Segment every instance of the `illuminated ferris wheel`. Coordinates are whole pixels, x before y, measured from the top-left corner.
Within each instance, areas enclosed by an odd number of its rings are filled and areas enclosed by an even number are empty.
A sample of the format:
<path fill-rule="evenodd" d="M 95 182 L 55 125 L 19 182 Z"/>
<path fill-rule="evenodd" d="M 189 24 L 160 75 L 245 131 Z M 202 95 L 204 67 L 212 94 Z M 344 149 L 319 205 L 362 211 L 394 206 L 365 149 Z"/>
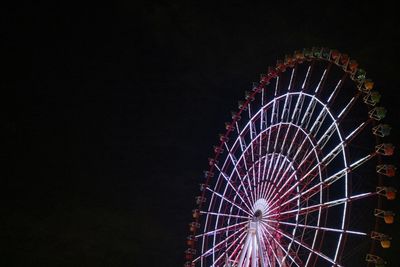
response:
<path fill-rule="evenodd" d="M 394 200 L 397 189 L 384 184 L 387 178 L 395 175 L 396 168 L 390 164 L 390 157 L 394 151 L 393 145 L 384 141 L 390 130 L 390 126 L 382 122 L 387 110 L 379 106 L 380 94 L 373 89 L 374 83 L 366 77 L 366 72 L 356 62 L 338 51 L 322 48 L 300 50 L 278 62 L 245 94 L 245 100 L 239 102 L 239 110 L 232 113 L 232 121 L 226 123 L 226 132 L 220 135 L 220 144 L 214 147 L 214 156 L 209 159 L 209 168 L 205 173 L 205 180 L 200 186 L 201 193 L 196 199 L 197 208 L 193 210 L 193 221 L 189 223 L 190 233 L 187 239 L 188 248 L 185 252 L 185 266 L 217 267 L 318 266 L 347 266 L 343 256 L 346 246 L 378 240 L 383 248 L 390 247 L 390 235 L 377 231 L 374 216 L 389 224 L 393 223 L 395 213 L 382 209 L 386 200 Z M 362 220 L 374 222 L 370 224 L 352 218 L 372 200 L 376 208 Z M 362 256 L 366 261 L 379 266 L 386 262 L 373 249 Z"/>

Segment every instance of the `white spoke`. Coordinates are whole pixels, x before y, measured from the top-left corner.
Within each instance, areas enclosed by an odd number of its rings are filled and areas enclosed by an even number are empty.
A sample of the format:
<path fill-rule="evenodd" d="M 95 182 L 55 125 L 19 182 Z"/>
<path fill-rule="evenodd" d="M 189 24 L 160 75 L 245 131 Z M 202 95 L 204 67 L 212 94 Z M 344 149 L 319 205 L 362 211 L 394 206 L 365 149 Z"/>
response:
<path fill-rule="evenodd" d="M 237 204 L 228 199 L 224 196 L 211 189 L 208 186 L 206 189 L 215 195 L 219 197 L 230 204 L 236 207 L 237 208 L 250 216 L 252 216 L 249 212 L 244 209 Z"/>
<path fill-rule="evenodd" d="M 208 250 L 199 256 L 193 261 L 196 261 L 200 259 L 201 258 L 209 256 L 211 253 L 215 253 L 216 252 L 223 248 L 215 249 L 217 248 L 221 246 L 221 245 L 225 243 L 240 232 L 243 231 L 243 233 L 241 235 L 246 232 L 244 227 L 240 229 L 231 234 L 223 240 L 217 244 L 212 247 Z"/>
<path fill-rule="evenodd" d="M 330 103 L 336 95 L 338 91 L 341 87 L 343 83 L 343 80 L 339 80 L 336 86 L 330 95 L 327 101 L 327 103 Z"/>
<path fill-rule="evenodd" d="M 249 194 L 246 189 L 246 187 L 243 182 L 244 178 L 244 176 L 241 176 L 237 167 L 238 163 L 238 160 L 234 159 L 234 157 L 229 148 L 225 143 L 226 148 L 228 152 L 228 157 L 231 161 L 234 167 L 234 170 L 236 173 L 240 182 L 244 192 L 248 200 L 248 202 L 251 206 L 254 203 L 250 198 Z M 231 178 L 233 174 L 233 170 L 230 176 Z M 237 188 L 240 189 L 240 188 L 241 187 Z M 245 200 L 244 203 L 246 203 Z"/>
<path fill-rule="evenodd" d="M 196 237 L 210 236 L 216 234 L 218 234 L 225 231 L 231 231 L 231 229 L 240 226 L 242 226 L 248 223 L 249 222 L 242 222 L 235 224 L 220 228 L 210 231 L 200 234 L 196 235 Z"/>
<path fill-rule="evenodd" d="M 347 230 L 341 229 L 332 228 L 316 226 L 311 225 L 307 225 L 296 223 L 285 222 L 280 220 L 274 220 L 266 219 L 267 222 L 272 222 L 279 223 L 279 224 L 292 226 L 304 228 L 308 229 L 312 229 L 328 231 L 340 233 L 345 233 L 352 234 L 356 235 L 367 236 L 367 233 L 356 231 Z"/>
<path fill-rule="evenodd" d="M 241 228 L 233 233 L 223 240 L 217 244 L 215 245 L 203 254 L 207 255 L 207 254 L 212 252 L 214 257 L 215 253 L 216 252 L 223 248 L 221 245 L 225 243 L 226 245 L 226 242 L 236 235 L 241 232 L 243 232 L 242 234 L 246 233 L 245 228 Z M 217 260 L 213 262 L 217 263 L 219 261 Z M 216 248 L 218 247 L 221 246 L 218 250 Z"/>
<path fill-rule="evenodd" d="M 261 227 L 271 238 L 278 246 L 282 251 L 286 253 L 286 256 L 281 259 L 282 263 L 286 262 L 285 261 L 285 257 L 288 256 L 291 261 L 297 266 L 300 267 L 300 266 L 293 258 L 289 253 L 289 251 L 285 250 L 285 249 L 274 237 L 264 226 L 265 225 L 261 224 Z"/>
<path fill-rule="evenodd" d="M 271 226 L 267 224 L 263 224 L 270 228 L 276 231 L 285 237 L 290 240 L 292 240 L 299 245 L 322 258 L 339 267 L 344 267 L 340 265 L 332 259 L 320 252 L 312 249 L 307 245 L 299 241 L 294 237 L 292 237 L 283 232 L 278 229 Z"/>
<path fill-rule="evenodd" d="M 272 244 L 270 243 L 267 237 L 266 236 L 264 240 L 267 241 L 268 245 L 270 249 L 270 250 L 275 258 L 279 266 L 282 266 L 282 262 L 281 261 L 276 254 L 274 249 L 273 248 Z M 263 228 L 261 228 L 262 233 L 263 232 L 266 230 L 263 231 Z M 265 236 L 265 234 L 262 235 Z"/>
<path fill-rule="evenodd" d="M 232 184 L 230 181 L 229 177 L 223 172 L 221 171 L 217 165 L 215 165 L 215 166 L 227 183 L 235 192 L 235 197 L 238 196 L 241 200 L 242 202 L 248 209 L 250 211 L 252 210 L 249 205 L 251 205 L 250 201 L 248 204 L 244 199 L 243 199 L 241 195 Z M 244 186 L 243 189 L 244 190 L 245 190 Z M 239 179 L 240 181 L 240 178 Z"/>
<path fill-rule="evenodd" d="M 309 66 L 307 70 L 306 76 L 302 85 L 302 91 L 305 87 L 307 82 L 308 82 L 308 78 L 309 78 L 312 66 Z"/>
<path fill-rule="evenodd" d="M 218 263 L 222 258 L 223 260 L 224 255 L 228 254 L 228 251 L 237 243 L 241 244 L 246 236 L 246 231 L 244 231 L 227 247 L 224 251 L 216 260 L 215 262 Z M 229 261 L 229 258 L 228 259 Z"/>
<path fill-rule="evenodd" d="M 248 219 L 251 217 L 247 217 L 233 214 L 228 214 L 213 212 L 204 211 L 200 211 L 201 214 L 204 214 L 218 216 L 228 217 L 235 218 Z"/>
<path fill-rule="evenodd" d="M 279 200 L 283 198 L 288 194 L 293 191 L 293 190 L 299 183 L 304 181 L 308 177 L 318 168 L 325 165 L 324 169 L 339 153 L 342 153 L 343 149 L 347 144 L 348 139 L 346 139 L 341 143 L 329 153 L 319 162 L 315 165 L 297 182 L 293 185 L 280 196 L 271 206 L 274 206 Z M 339 179 L 345 175 L 352 170 L 358 167 L 374 156 L 376 154 L 370 154 L 352 164 L 348 167 L 346 167 L 326 179 L 315 186 L 309 189 L 305 192 L 303 194 L 308 192 L 323 184 L 331 184 Z M 285 186 L 289 181 L 292 177 L 293 173 L 287 180 L 282 188 L 285 188 Z M 290 201 L 286 201 L 283 205 L 287 204 Z M 315 175 L 310 178 L 313 179 L 317 176 Z M 311 151 L 310 151 L 305 158 L 307 158 Z M 302 161 L 301 165 L 306 161 Z M 357 128 L 359 128 L 363 125 L 359 125 L 361 126 Z M 279 189 L 278 193 L 281 191 Z"/>
<path fill-rule="evenodd" d="M 286 210 L 278 213 L 267 214 L 266 218 L 276 217 L 277 216 L 296 213 L 303 214 L 317 211 L 320 208 L 329 208 L 338 205 L 353 201 L 370 196 L 377 194 L 375 193 L 370 192 L 368 193 L 364 193 L 352 196 L 347 198 L 343 198 L 330 201 L 320 204 L 312 205 L 307 207 L 299 208 L 291 210 Z M 269 213 L 270 213 L 275 210 L 276 210 L 276 208 L 274 209 L 269 211 Z"/>
<path fill-rule="evenodd" d="M 321 87 L 321 85 L 325 79 L 327 71 L 327 69 L 325 69 L 321 78 L 318 84 L 318 85 L 315 90 L 315 93 L 316 95 Z"/>

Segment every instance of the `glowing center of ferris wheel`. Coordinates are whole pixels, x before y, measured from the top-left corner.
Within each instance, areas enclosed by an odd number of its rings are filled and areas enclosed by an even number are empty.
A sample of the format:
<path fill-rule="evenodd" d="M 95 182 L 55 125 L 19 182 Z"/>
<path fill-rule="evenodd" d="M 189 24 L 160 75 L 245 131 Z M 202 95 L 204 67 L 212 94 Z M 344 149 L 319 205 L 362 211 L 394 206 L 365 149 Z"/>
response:
<path fill-rule="evenodd" d="M 263 198 L 259 198 L 254 204 L 253 207 L 253 221 L 257 221 L 262 220 L 263 216 L 267 215 L 268 207 L 267 201 Z"/>

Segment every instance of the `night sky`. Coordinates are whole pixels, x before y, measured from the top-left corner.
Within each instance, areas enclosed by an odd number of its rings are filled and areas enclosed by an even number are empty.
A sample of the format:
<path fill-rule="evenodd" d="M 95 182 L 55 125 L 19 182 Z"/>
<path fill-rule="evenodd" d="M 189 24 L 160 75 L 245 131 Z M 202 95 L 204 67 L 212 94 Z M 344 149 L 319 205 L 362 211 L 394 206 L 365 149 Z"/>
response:
<path fill-rule="evenodd" d="M 400 18 L 396 7 L 380 0 L 374 6 L 364 1 L 360 4 L 330 2 L 323 5 L 301 3 L 304 1 L 240 1 L 222 1 L 218 3 L 181 1 L 143 1 L 142 5 L 134 1 L 111 1 L 109 6 L 99 1 L 93 5 L 77 4 L 40 3 L 2 10 L 2 38 L 3 65 L 1 106 L 2 158 L 7 170 L 1 181 L 0 266 L 182 266 L 186 238 L 195 196 L 213 146 L 218 143 L 218 134 L 224 131 L 224 122 L 230 120 L 230 111 L 237 108 L 237 102 L 266 69 L 286 54 L 305 47 L 324 46 L 347 52 L 367 70 L 367 75 L 374 80 L 382 95 L 382 103 L 389 111 L 386 121 L 394 125 L 391 140 L 399 148 L 400 42 Z M 391 256 L 398 255 L 400 248 L 399 220 L 397 220 Z"/>

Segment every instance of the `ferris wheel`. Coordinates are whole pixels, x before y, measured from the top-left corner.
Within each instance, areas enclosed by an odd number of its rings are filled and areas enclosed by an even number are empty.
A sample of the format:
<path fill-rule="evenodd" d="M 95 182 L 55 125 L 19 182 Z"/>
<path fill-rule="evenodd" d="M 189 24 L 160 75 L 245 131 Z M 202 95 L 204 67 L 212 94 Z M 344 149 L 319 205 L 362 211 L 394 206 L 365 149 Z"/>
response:
<path fill-rule="evenodd" d="M 386 201 L 395 199 L 396 189 L 387 185 L 386 181 L 395 175 L 396 167 L 390 164 L 390 157 L 394 151 L 394 146 L 384 140 L 389 135 L 391 127 L 382 121 L 386 114 L 386 109 L 379 106 L 380 94 L 374 88 L 374 83 L 366 77 L 366 72 L 346 54 L 324 48 L 313 48 L 299 51 L 278 61 L 275 67 L 269 67 L 267 74 L 261 75 L 259 82 L 253 84 L 252 90 L 245 93 L 245 100 L 239 102 L 238 111 L 232 112 L 232 121 L 225 123 L 226 132 L 220 135 L 220 144 L 214 147 L 214 156 L 210 158 L 204 181 L 200 186 L 201 194 L 195 198 L 197 207 L 192 211 L 193 221 L 189 223 L 190 234 L 187 238 L 187 245 L 185 267 L 199 266 L 203 267 L 332 266 L 345 266 L 344 251 L 350 251 L 349 244 L 372 243 L 374 248 L 362 255 L 364 260 L 377 266 L 385 265 L 385 260 L 378 255 L 374 242 L 379 241 L 383 248 L 390 247 L 390 235 L 380 232 L 375 222 L 393 223 L 395 214 L 384 208 Z M 367 205 L 368 210 L 363 217 L 358 216 Z M 372 201 L 374 206 L 373 210 L 366 204 Z"/>

